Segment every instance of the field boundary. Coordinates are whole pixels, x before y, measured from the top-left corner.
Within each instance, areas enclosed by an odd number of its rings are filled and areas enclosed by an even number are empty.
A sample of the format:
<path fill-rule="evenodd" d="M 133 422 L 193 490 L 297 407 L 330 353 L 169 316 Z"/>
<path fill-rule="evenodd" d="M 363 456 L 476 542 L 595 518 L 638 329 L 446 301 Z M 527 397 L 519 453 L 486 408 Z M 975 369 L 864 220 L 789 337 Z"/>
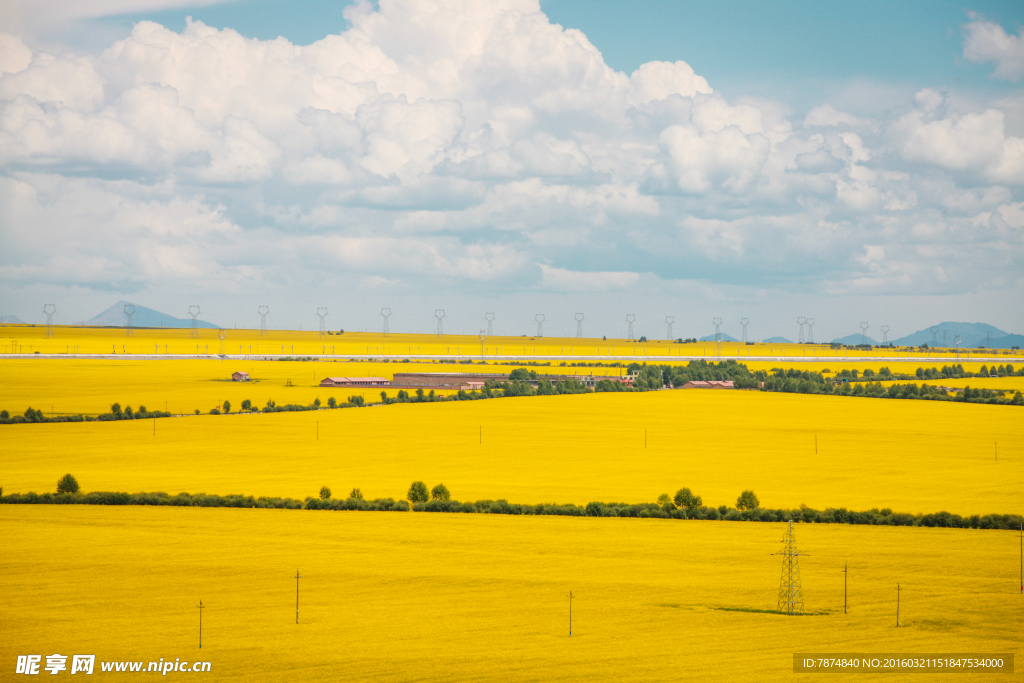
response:
<path fill-rule="evenodd" d="M 122 492 L 56 493 L 16 493 L 3 495 L 0 487 L 0 504 L 47 505 L 117 505 L 296 509 L 330 511 L 379 511 L 477 514 L 542 515 L 586 517 L 619 517 L 719 521 L 782 522 L 790 520 L 803 523 L 963 528 L 1016 530 L 1024 523 L 1023 515 L 994 514 L 963 516 L 944 511 L 926 514 L 894 513 L 888 508 L 858 512 L 840 508 L 830 508 L 820 511 L 804 506 L 792 509 L 759 508 L 739 510 L 725 506 L 689 509 L 671 508 L 665 504 L 649 503 L 636 504 L 591 502 L 584 506 L 568 503 L 515 504 L 502 499 L 460 502 L 453 500 L 434 500 L 412 503 L 403 499 L 384 498 L 371 500 L 353 498 L 341 499 L 323 499 L 308 497 L 303 501 L 294 498 L 280 497 L 180 493 L 174 496 L 161 492 L 131 494 Z"/>

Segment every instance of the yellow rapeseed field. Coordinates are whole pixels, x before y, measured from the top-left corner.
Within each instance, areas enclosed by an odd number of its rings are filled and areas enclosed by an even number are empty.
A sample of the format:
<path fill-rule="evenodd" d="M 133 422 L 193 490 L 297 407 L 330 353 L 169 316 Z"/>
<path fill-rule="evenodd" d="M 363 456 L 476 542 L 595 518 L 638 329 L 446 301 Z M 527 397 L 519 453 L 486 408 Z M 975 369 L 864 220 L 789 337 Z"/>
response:
<path fill-rule="evenodd" d="M 646 356 L 696 356 L 711 359 L 719 357 L 741 359 L 755 356 L 817 358 L 834 362 L 850 357 L 900 357 L 909 360 L 937 354 L 956 363 L 957 355 L 954 349 L 933 350 L 927 353 L 914 349 L 834 350 L 825 345 L 720 343 L 678 344 L 656 338 L 642 344 L 633 340 L 561 337 L 495 336 L 487 338 L 482 348 L 478 336 L 468 335 L 394 334 L 385 337 L 380 333 L 354 332 L 326 335 L 310 331 L 268 330 L 266 336 L 253 329 L 227 329 L 222 341 L 217 330 L 201 328 L 193 339 L 190 329 L 138 328 L 127 337 L 124 329 L 69 326 L 56 326 L 54 338 L 46 338 L 46 327 L 37 325 L 0 326 L 0 353 L 112 354 L 223 354 L 329 355 L 462 356 L 515 356 L 527 359 L 534 356 L 561 356 L 568 360 L 575 356 L 628 356 L 641 360 Z M 970 360 L 972 356 L 996 354 L 1010 362 L 1021 357 L 1021 351 L 973 349 L 960 352 L 961 362 Z"/>
<path fill-rule="evenodd" d="M 234 493 L 304 497 L 327 485 L 341 496 L 357 485 L 369 497 L 403 497 L 413 479 L 446 484 L 458 500 L 503 498 L 520 503 L 612 501 L 643 502 L 688 485 L 710 505 L 734 504 L 739 491 L 753 488 L 765 507 L 887 507 L 913 513 L 946 510 L 960 514 L 1019 513 L 1024 489 L 1024 430 L 1019 407 L 736 391 L 675 390 L 643 393 L 574 395 L 389 406 L 296 413 L 191 417 L 99 423 L 5 425 L 0 483 L 7 492 L 52 491 L 59 476 L 71 471 L 86 490 Z"/>
<path fill-rule="evenodd" d="M 31 406 L 49 415 L 85 414 L 92 415 L 109 411 L 112 403 L 182 414 L 200 410 L 203 414 L 229 400 L 235 412 L 246 398 L 261 408 L 268 401 L 309 405 L 318 397 L 324 405 L 332 395 L 340 402 L 352 395 L 361 395 L 368 401 L 380 401 L 380 389 L 321 388 L 318 383 L 327 376 L 379 376 L 391 379 L 395 372 L 461 372 L 506 373 L 521 363 L 458 364 L 431 362 L 350 362 L 347 358 L 311 362 L 191 359 L 139 360 L 127 357 L 120 359 L 0 359 L 0 408 L 19 414 Z M 878 370 L 883 364 L 895 372 L 913 373 L 923 363 L 785 363 L 764 361 L 746 363 L 753 370 L 784 366 L 810 371 L 829 370 L 832 375 L 843 369 Z M 1002 378 L 973 378 L 961 380 L 926 380 L 931 384 L 1017 390 L 1024 385 L 1019 377 Z M 619 375 L 626 372 L 625 367 L 562 367 L 557 362 L 548 366 L 530 367 L 541 374 L 574 375 Z M 232 371 L 247 371 L 254 381 L 241 383 L 229 381 Z M 984 363 L 964 363 L 965 370 L 977 373 Z M 394 397 L 398 389 L 388 389 L 388 395 Z"/>
<path fill-rule="evenodd" d="M 816 525 L 796 525 L 806 616 L 792 617 L 757 611 L 776 609 L 783 524 L 406 513 L 342 513 L 271 510 L 3 506 L 0 510 L 4 539 L 4 569 L 0 574 L 0 608 L 4 621 L 0 650 L 5 680 L 12 680 L 17 655 L 95 654 L 97 678 L 133 676 L 99 672 L 104 661 L 210 661 L 212 670 L 202 680 L 279 681 L 341 680 L 362 681 L 731 681 L 818 680 L 792 671 L 792 653 L 1015 653 L 1018 674 L 951 674 L 942 680 L 1020 681 L 1022 598 L 1017 591 L 1018 535 L 1004 531 Z M 844 566 L 849 565 L 849 614 L 843 614 Z M 295 624 L 296 569 L 301 573 L 299 624 Z M 568 592 L 573 591 L 573 637 L 568 637 Z M 884 674 L 886 681 L 919 681 L 921 676 Z M 199 600 L 203 601 L 203 649 L 199 650 Z M 900 584 L 900 628 L 896 629 L 896 585 Z"/>

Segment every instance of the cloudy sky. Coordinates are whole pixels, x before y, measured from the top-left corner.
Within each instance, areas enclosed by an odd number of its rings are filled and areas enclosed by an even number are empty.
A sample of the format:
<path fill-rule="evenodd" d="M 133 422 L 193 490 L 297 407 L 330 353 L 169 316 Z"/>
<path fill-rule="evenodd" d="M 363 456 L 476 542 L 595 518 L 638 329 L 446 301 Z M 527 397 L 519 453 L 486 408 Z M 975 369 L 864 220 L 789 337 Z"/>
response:
<path fill-rule="evenodd" d="M 749 317 L 751 338 L 797 335 L 796 316 L 814 316 L 819 340 L 889 324 L 893 338 L 944 320 L 987 323 L 1024 333 L 1024 10 L 1019 2 L 787 3 L 594 0 L 382 0 L 378 3 L 182 0 L 9 0 L 0 6 L 0 313 L 38 323 L 43 303 L 57 303 L 59 323 L 77 322 L 124 298 L 184 318 L 190 304 L 201 304 L 204 319 L 226 326 L 254 326 L 257 305 L 269 305 L 274 326 L 313 326 L 317 306 L 329 307 L 331 328 L 378 329 L 380 307 L 392 308 L 392 331 L 429 331 L 440 307 L 449 332 L 476 333 L 494 310 L 496 333 L 526 334 L 536 313 L 545 313 L 547 335 L 575 332 L 574 313 L 584 312 L 587 335 L 624 336 L 628 313 L 637 315 L 637 334 L 663 337 L 665 315 L 675 316 L 675 336 L 703 336 L 721 316 L 724 331 L 739 337 L 739 318 Z"/>

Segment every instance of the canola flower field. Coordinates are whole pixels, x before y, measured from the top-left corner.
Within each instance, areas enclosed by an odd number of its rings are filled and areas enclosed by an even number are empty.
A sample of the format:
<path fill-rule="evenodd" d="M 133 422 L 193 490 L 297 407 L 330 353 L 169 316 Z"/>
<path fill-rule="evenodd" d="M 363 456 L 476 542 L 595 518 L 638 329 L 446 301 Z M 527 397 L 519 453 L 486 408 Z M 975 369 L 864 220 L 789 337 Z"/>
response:
<path fill-rule="evenodd" d="M 206 680 L 509 681 L 815 680 L 812 674 L 792 674 L 792 653 L 1015 653 L 1018 674 L 949 674 L 943 680 L 1020 681 L 1022 604 L 1017 585 L 1017 534 L 1005 531 L 797 524 L 805 617 L 775 615 L 783 524 L 406 513 L 338 513 L 271 510 L 0 506 L 6 551 L 0 579 L 0 611 L 6 616 L 0 661 L 12 667 L 17 654 L 96 654 L 98 676 L 125 678 L 131 674 L 98 674 L 102 661 L 211 661 Z M 884 674 L 887 681 L 920 681 L 916 674 Z M 203 650 L 199 650 L 199 600 L 203 603 Z M 848 613 L 844 613 L 844 566 L 848 566 Z M 296 569 L 300 574 L 299 621 L 296 625 Z M 900 584 L 900 628 L 896 628 L 896 584 Z M 568 592 L 574 593 L 570 638 Z"/>
<path fill-rule="evenodd" d="M 72 471 L 86 491 L 153 491 L 307 497 L 326 485 L 341 496 L 358 486 L 368 498 L 403 498 L 412 480 L 445 484 L 458 500 L 503 499 L 519 503 L 647 502 L 687 485 L 709 505 L 733 505 L 740 491 L 753 488 L 764 507 L 844 507 L 857 510 L 888 507 L 909 514 L 947 511 L 963 515 L 1019 512 L 1024 484 L 1024 433 L 1016 407 L 738 391 L 676 391 L 506 398 L 486 401 L 409 404 L 294 413 L 188 417 L 110 422 L 3 425 L 5 453 L 0 483 L 8 493 L 52 490 L 59 476 Z"/>
<path fill-rule="evenodd" d="M 702 342 L 683 344 L 653 338 L 643 343 L 632 340 L 564 337 L 497 336 L 487 338 L 482 345 L 478 337 L 470 335 L 390 334 L 358 332 L 324 335 L 310 331 L 268 330 L 265 336 L 252 329 L 227 329 L 221 341 L 218 330 L 198 329 L 194 339 L 189 328 L 134 328 L 130 337 L 123 328 L 55 326 L 53 338 L 46 338 L 46 327 L 42 325 L 9 325 L 0 328 L 0 354 L 36 353 L 48 354 L 197 355 L 223 354 L 235 356 L 266 355 L 306 356 L 311 355 L 352 356 L 388 355 L 412 358 L 418 356 L 483 358 L 501 356 L 528 359 L 532 357 L 627 357 L 640 360 L 646 357 L 690 356 L 710 359 L 719 358 L 785 357 L 802 359 L 887 358 L 908 358 L 941 357 L 955 363 L 958 357 L 955 349 L 937 349 L 926 351 L 914 348 L 856 350 L 830 348 L 828 344 L 781 344 L 722 342 Z M 959 355 L 960 363 L 975 357 L 1021 358 L 1019 350 L 963 349 Z"/>
<path fill-rule="evenodd" d="M 46 416 L 83 414 L 94 415 L 109 411 L 112 402 L 178 414 L 205 413 L 229 400 L 236 413 L 244 399 L 261 408 L 270 399 L 281 405 L 289 403 L 309 405 L 318 397 L 324 405 L 332 395 L 340 402 L 355 394 L 370 402 L 380 401 L 381 388 L 320 388 L 319 381 L 328 376 L 368 377 L 375 376 L 391 379 L 396 372 L 507 373 L 523 363 L 456 364 L 431 362 L 388 362 L 342 359 L 307 362 L 292 361 L 184 359 L 146 360 L 123 358 L 84 359 L 76 357 L 64 359 L 0 359 L 4 377 L 0 385 L 0 408 L 20 415 L 28 406 L 42 410 Z M 923 362 L 906 363 L 876 362 L 815 363 L 799 364 L 797 370 L 819 372 L 829 370 L 828 377 L 843 369 L 874 370 L 884 366 L 895 372 L 913 373 Z M 1024 387 L 1024 377 L 925 380 L 932 385 L 999 389 L 1014 391 Z M 627 373 L 623 363 L 618 367 L 561 367 L 559 363 L 529 367 L 539 374 L 617 376 Z M 741 361 L 753 371 L 780 367 L 779 361 Z M 230 376 L 235 370 L 249 373 L 253 382 L 231 382 Z M 963 362 L 964 370 L 977 373 L 984 362 Z M 386 388 L 387 395 L 394 397 L 399 389 Z M 924 366 L 941 367 L 929 362 Z M 920 384 L 922 380 L 905 380 Z M 671 363 L 685 365 L 688 361 Z"/>
<path fill-rule="evenodd" d="M 0 577 L 2 680 L 21 654 L 91 653 L 101 661 L 205 660 L 214 666 L 208 680 L 582 680 L 811 680 L 792 671 L 793 652 L 1001 652 L 1022 655 L 1017 533 L 1005 531 L 797 524 L 806 615 L 797 619 L 775 614 L 783 524 L 715 521 L 239 509 L 0 505 L 6 559 Z M 358 486 L 367 498 L 403 498 L 412 480 L 446 484 L 456 500 L 505 499 L 515 503 L 647 502 L 687 485 L 709 505 L 734 505 L 740 490 L 754 489 L 764 507 L 889 508 L 897 512 L 1019 513 L 1024 489 L 1024 429 L 1013 406 L 734 391 L 687 390 L 547 396 L 251 415 L 235 414 L 242 401 L 306 404 L 358 394 L 377 401 L 380 389 L 324 389 L 316 385 L 325 376 L 384 376 L 399 372 L 505 372 L 546 354 L 552 364 L 530 367 L 542 374 L 621 374 L 625 368 L 570 367 L 576 353 L 620 353 L 632 342 L 509 338 L 524 350 L 514 362 L 436 363 L 480 348 L 477 339 L 345 333 L 345 354 L 313 362 L 197 358 L 146 360 L 132 356 L 184 353 L 197 343 L 181 330 L 63 330 L 47 341 L 39 328 L 20 328 L 17 342 L 67 358 L 0 358 L 0 408 L 19 413 L 30 405 L 56 415 L 105 412 L 113 402 L 186 415 L 165 420 L 1 425 L 0 485 L 4 493 L 53 491 L 58 477 L 72 471 L 85 491 L 179 491 L 306 498 L 328 485 L 339 498 Z M 738 360 L 754 370 L 786 367 L 825 372 L 888 368 L 897 373 L 958 362 L 915 354 L 849 361 L 826 347 L 733 347 Z M 310 355 L 325 344 L 315 333 L 272 331 L 265 337 L 228 329 L 226 343 L 276 344 L 275 355 Z M 655 357 L 664 348 L 717 361 L 717 344 L 636 344 Z M 1017 390 L 1019 377 L 932 380 L 928 383 Z M 404 343 L 411 363 L 367 360 Z M 956 673 L 957 680 L 1023 680 L 1017 675 Z M 295 569 L 302 573 L 300 623 L 295 625 Z M 849 565 L 850 614 L 843 614 L 843 566 Z M 198 650 L 198 600 L 205 604 L 203 650 Z M 227 401 L 233 414 L 193 416 Z M 895 584 L 901 585 L 901 628 L 895 629 Z M 86 357 L 121 341 L 116 358 Z M 568 592 L 573 591 L 573 637 L 568 638 Z M 248 371 L 256 382 L 230 382 L 234 370 Z M 802 360 L 745 360 L 746 352 Z M 985 363 L 963 356 L 959 363 L 974 373 Z M 1 328 L 0 345 L 16 346 L 10 328 Z M 1009 351 L 998 362 L 1019 363 Z M 887 681 L 921 677 L 886 674 Z"/>

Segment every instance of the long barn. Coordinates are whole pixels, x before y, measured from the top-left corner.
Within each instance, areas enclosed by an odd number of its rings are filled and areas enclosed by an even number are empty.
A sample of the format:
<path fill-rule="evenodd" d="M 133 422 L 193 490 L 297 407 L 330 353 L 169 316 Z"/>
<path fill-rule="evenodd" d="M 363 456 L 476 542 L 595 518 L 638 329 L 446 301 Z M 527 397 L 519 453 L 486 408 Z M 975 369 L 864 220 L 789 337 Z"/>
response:
<path fill-rule="evenodd" d="M 329 377 L 324 379 L 320 383 L 320 387 L 387 387 L 391 385 L 390 380 L 382 377 Z"/>

